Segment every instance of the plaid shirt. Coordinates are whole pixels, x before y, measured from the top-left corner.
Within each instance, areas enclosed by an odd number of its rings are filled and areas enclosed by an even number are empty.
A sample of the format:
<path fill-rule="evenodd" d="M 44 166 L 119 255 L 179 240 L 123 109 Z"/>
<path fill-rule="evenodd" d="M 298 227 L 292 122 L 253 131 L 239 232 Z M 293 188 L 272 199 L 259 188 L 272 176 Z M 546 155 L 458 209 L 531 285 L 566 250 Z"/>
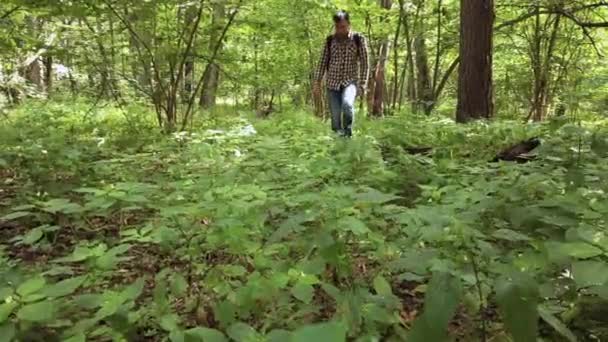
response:
<path fill-rule="evenodd" d="M 332 35 L 331 48 L 330 52 L 327 40 L 326 41 L 320 61 L 314 75 L 316 80 L 321 81 L 324 75 L 326 75 L 326 83 L 328 88 L 334 90 L 339 90 L 343 87 L 355 81 L 360 89 L 366 89 L 369 76 L 369 69 L 367 40 L 363 35 L 359 34 L 360 40 L 360 45 L 358 48 L 351 31 L 347 39 L 340 39 Z"/>

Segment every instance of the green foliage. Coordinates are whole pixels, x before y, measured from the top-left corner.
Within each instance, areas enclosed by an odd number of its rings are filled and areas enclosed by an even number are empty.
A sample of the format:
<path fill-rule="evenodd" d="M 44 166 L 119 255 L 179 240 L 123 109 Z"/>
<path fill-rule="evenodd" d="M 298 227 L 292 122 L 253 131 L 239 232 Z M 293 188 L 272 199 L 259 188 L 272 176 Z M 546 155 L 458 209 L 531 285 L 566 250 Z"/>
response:
<path fill-rule="evenodd" d="M 266 121 L 226 116 L 204 119 L 193 132 L 161 137 L 150 124 L 126 129 L 121 113 L 110 107 L 85 122 L 78 121 L 84 104 L 30 103 L 11 112 L 11 120 L 0 123 L 0 145 L 7 185 L 0 194 L 0 242 L 0 336 L 20 340 L 41 330 L 63 340 L 159 338 L 174 341 L 267 341 L 342 340 L 432 341 L 480 339 L 483 319 L 486 335 L 510 335 L 515 341 L 550 340 L 585 340 L 590 334 L 605 337 L 603 317 L 582 309 L 607 298 L 606 260 L 607 168 L 596 139 L 608 131 L 606 121 L 565 124 L 520 125 L 510 121 L 459 126 L 437 119 L 406 115 L 375 121 L 360 120 L 355 138 L 347 141 L 331 137 L 325 124 L 305 113 L 289 112 Z M 534 135 L 543 140 L 537 160 L 526 164 L 487 163 L 500 149 Z M 225 135 L 207 129 L 237 132 L 250 121 L 258 133 L 251 136 Z M 433 146 L 429 156 L 411 155 L 405 152 L 412 146 Z"/>

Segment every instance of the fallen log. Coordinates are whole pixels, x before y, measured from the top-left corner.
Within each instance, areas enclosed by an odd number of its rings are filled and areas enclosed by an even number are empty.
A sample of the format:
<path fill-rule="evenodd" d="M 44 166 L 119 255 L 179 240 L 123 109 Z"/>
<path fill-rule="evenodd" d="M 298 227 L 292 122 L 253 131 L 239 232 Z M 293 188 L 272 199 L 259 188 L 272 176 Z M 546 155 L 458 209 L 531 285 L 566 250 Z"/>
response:
<path fill-rule="evenodd" d="M 525 140 L 506 149 L 497 154 L 490 162 L 507 161 L 514 161 L 520 163 L 525 163 L 535 159 L 535 156 L 528 154 L 542 144 L 540 139 L 536 137 L 526 140 Z"/>
<path fill-rule="evenodd" d="M 403 147 L 404 150 L 408 153 L 413 155 L 417 155 L 419 154 L 423 155 L 427 155 L 432 152 L 433 148 L 431 147 Z"/>

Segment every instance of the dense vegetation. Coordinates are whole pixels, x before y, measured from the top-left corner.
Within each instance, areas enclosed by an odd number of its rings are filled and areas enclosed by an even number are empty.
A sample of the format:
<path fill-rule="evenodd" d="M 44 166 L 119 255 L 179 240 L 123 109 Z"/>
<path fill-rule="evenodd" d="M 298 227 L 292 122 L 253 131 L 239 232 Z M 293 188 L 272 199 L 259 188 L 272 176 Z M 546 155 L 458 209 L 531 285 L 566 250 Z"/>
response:
<path fill-rule="evenodd" d="M 608 341 L 608 116 L 608 65 L 602 55 L 608 41 L 605 29 L 608 4 L 603 1 L 491 1 L 487 0 L 237 1 L 126 0 L 44 1 L 8 0 L 0 4 L 0 341 L 449 341 Z M 354 138 L 347 140 L 332 135 L 324 118 L 326 103 L 310 93 L 310 75 L 331 24 L 330 15 L 338 6 L 351 10 L 355 27 L 371 39 L 373 69 L 371 85 L 357 112 Z M 474 75 L 487 81 L 493 102 L 463 106 L 463 82 L 472 65 L 459 50 L 460 20 L 476 21 L 460 7 L 494 4 L 493 47 L 490 75 Z M 541 142 L 531 153 L 506 156 L 505 151 L 523 141 Z M 468 113 L 464 109 L 482 105 L 487 113 Z"/>

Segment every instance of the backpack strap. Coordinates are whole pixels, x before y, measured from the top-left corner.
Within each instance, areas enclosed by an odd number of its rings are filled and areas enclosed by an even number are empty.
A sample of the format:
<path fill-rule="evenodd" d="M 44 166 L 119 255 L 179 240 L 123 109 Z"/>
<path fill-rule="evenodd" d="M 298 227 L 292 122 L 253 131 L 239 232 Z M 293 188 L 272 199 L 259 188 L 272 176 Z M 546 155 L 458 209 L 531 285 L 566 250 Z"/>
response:
<path fill-rule="evenodd" d="M 358 49 L 362 48 L 361 47 L 361 42 L 362 38 L 360 34 L 356 32 L 353 34 L 353 38 Z"/>
<path fill-rule="evenodd" d="M 331 47 L 334 35 L 329 35 L 326 39 L 327 52 L 327 69 L 329 69 L 330 62 L 331 56 Z"/>

